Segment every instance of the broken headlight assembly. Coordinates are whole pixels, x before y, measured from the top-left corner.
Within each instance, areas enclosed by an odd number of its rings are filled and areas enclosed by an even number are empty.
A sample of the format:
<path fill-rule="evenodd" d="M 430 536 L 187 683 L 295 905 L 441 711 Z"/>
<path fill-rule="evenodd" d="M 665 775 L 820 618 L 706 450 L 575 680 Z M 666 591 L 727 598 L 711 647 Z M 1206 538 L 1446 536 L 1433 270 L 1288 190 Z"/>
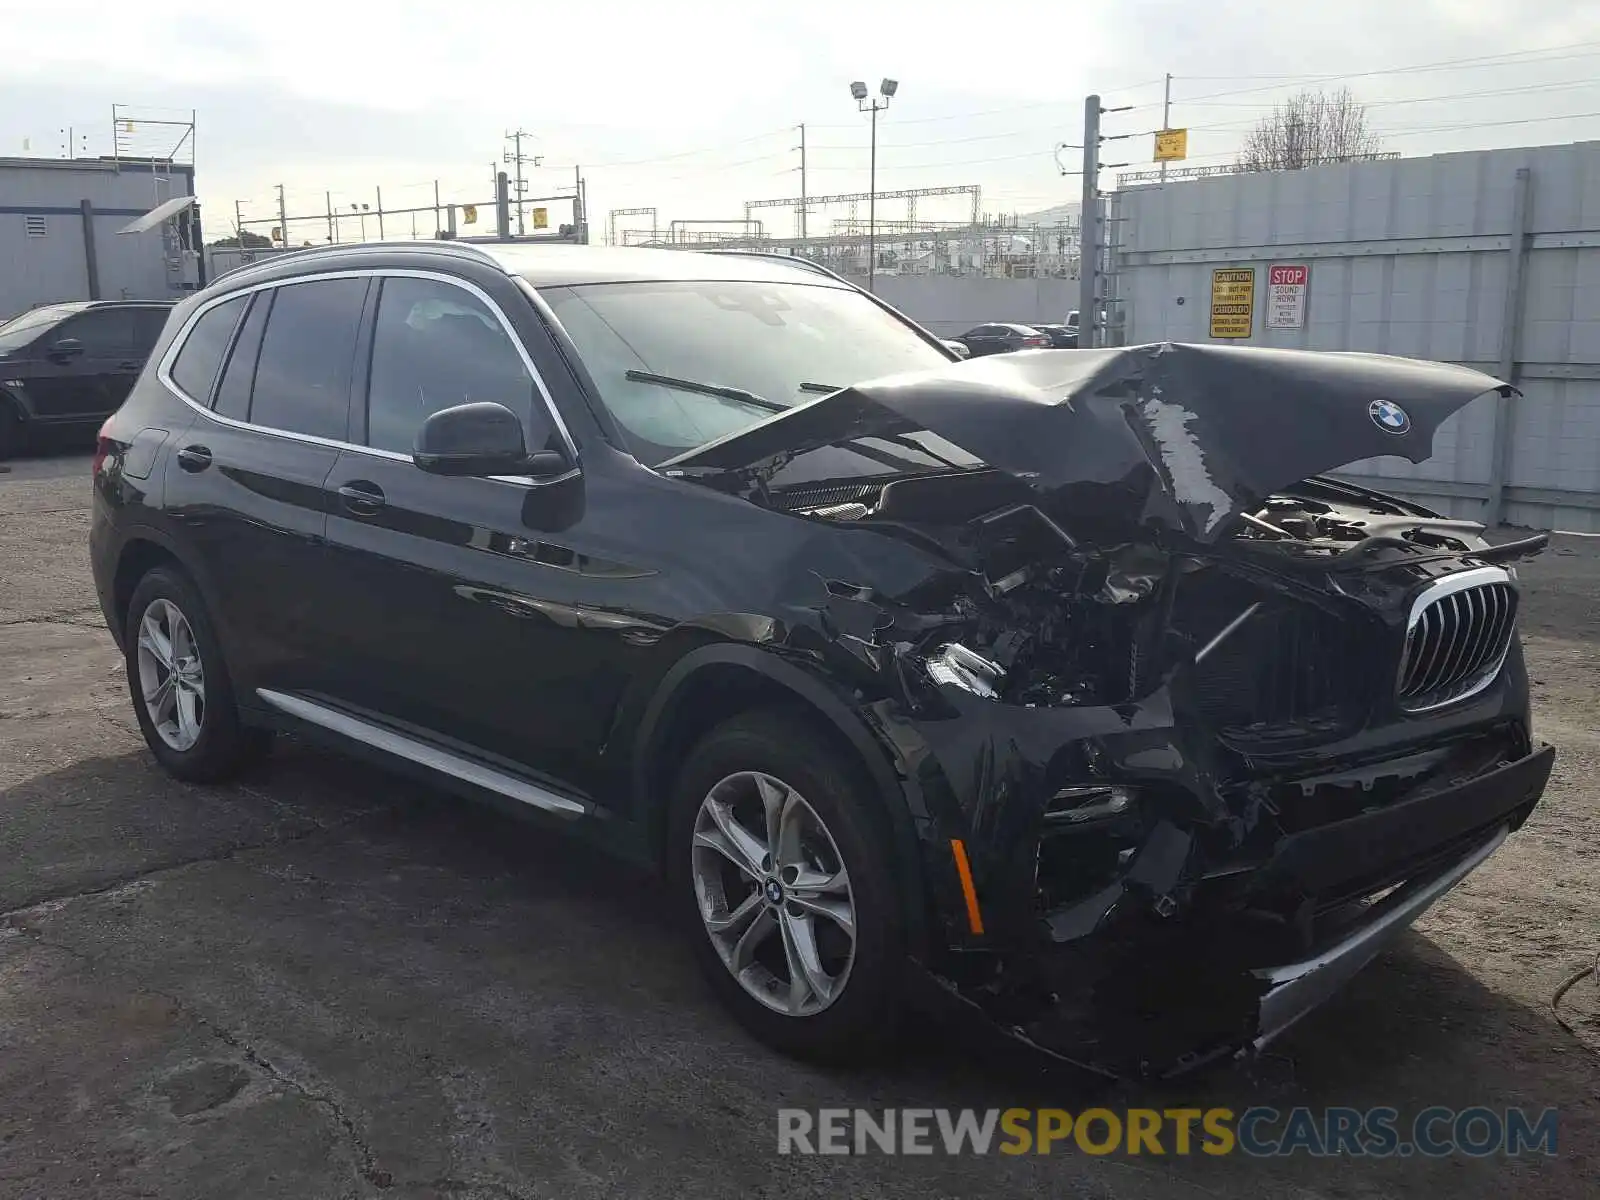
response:
<path fill-rule="evenodd" d="M 952 642 L 944 645 L 924 661 L 930 679 L 936 684 L 954 686 L 986 699 L 996 699 L 999 695 L 999 687 L 1006 673 L 1001 666 L 959 643 Z"/>

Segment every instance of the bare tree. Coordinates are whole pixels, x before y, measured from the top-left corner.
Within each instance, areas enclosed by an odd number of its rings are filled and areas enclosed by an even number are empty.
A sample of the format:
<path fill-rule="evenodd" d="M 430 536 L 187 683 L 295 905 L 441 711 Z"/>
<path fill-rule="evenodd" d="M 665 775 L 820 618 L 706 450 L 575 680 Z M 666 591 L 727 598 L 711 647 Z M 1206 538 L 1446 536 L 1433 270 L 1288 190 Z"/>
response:
<path fill-rule="evenodd" d="M 1291 97 L 1260 121 L 1247 135 L 1238 162 L 1243 170 L 1276 170 L 1295 169 L 1367 156 L 1378 152 L 1380 140 L 1367 126 L 1366 110 L 1347 86 L 1332 93 L 1304 90 Z"/>

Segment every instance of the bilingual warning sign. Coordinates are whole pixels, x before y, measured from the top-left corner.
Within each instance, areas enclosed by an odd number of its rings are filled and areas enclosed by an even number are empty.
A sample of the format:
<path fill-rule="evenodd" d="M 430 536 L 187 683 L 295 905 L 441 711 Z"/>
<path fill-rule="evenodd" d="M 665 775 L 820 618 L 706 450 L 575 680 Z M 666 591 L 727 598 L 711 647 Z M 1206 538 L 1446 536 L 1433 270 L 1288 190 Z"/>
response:
<path fill-rule="evenodd" d="M 1267 326 L 1271 328 L 1293 329 L 1304 328 L 1306 320 L 1307 295 L 1309 288 L 1309 266 L 1305 264 L 1274 264 L 1269 268 Z"/>
<path fill-rule="evenodd" d="M 1253 268 L 1226 268 L 1213 270 L 1210 318 L 1210 337 L 1215 338 L 1238 339 L 1248 338 L 1252 333 L 1255 272 Z"/>

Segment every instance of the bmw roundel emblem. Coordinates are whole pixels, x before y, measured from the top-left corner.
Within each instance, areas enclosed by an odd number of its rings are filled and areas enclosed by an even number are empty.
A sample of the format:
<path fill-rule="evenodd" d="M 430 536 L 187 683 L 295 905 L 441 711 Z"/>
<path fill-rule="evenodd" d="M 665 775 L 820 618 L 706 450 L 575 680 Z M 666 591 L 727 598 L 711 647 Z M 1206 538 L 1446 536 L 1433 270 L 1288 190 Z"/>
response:
<path fill-rule="evenodd" d="M 1407 433 L 1411 428 L 1411 419 L 1403 408 L 1391 401 L 1380 399 L 1372 401 L 1369 407 L 1369 417 L 1377 427 L 1388 433 L 1399 435 Z"/>

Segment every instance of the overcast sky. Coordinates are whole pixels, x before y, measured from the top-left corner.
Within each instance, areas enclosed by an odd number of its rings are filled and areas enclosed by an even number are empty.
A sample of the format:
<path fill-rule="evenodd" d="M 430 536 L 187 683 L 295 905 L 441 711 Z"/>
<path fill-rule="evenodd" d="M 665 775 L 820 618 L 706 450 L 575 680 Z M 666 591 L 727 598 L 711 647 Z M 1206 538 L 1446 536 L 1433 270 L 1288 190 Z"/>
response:
<path fill-rule="evenodd" d="M 1148 133 L 1160 125 L 1163 74 L 1174 73 L 1172 125 L 1189 126 L 1192 163 L 1227 162 L 1250 123 L 1295 87 L 1340 75 L 1366 103 L 1387 147 L 1408 154 L 1600 138 L 1600 0 L 1304 0 L 1297 4 L 1219 0 L 1186 6 L 1142 0 L 1083 6 L 1015 0 L 1008 4 L 816 0 L 791 6 L 687 0 L 665 5 L 613 0 L 550 6 L 487 0 L 461 7 L 401 0 L 375 5 L 288 1 L 245 7 L 0 0 L 0 19 L 13 52 L 0 79 L 0 154 L 60 155 L 70 125 L 82 152 L 110 152 L 112 104 L 198 111 L 198 182 L 210 236 L 223 233 L 239 200 L 247 219 L 273 216 L 276 184 L 285 184 L 291 215 L 322 212 L 326 190 L 344 211 L 353 202 L 431 204 L 435 178 L 446 200 L 487 201 L 503 134 L 519 125 L 531 133 L 523 152 L 543 155 L 529 194 L 554 193 L 583 164 L 597 228 L 610 208 L 655 205 L 660 220 L 741 217 L 743 200 L 799 194 L 799 123 L 807 123 L 810 194 L 866 190 L 868 121 L 849 97 L 849 81 L 896 77 L 901 89 L 879 124 L 878 188 L 981 184 L 985 211 L 1031 211 L 1077 198 L 1078 179 L 1058 175 L 1052 146 L 1079 140 L 1083 95 L 1099 90 L 1106 104 L 1139 106 L 1106 118 L 1106 132 Z M 1149 160 L 1152 139 L 1142 136 L 1106 145 L 1104 162 Z M 922 201 L 919 216 L 957 218 L 959 201 Z M 166 131 L 140 123 L 133 136 L 143 150 Z M 769 230 L 790 233 L 791 212 L 768 210 Z M 879 219 L 904 216 L 903 202 L 883 202 Z M 295 225 L 296 239 L 326 230 Z"/>

